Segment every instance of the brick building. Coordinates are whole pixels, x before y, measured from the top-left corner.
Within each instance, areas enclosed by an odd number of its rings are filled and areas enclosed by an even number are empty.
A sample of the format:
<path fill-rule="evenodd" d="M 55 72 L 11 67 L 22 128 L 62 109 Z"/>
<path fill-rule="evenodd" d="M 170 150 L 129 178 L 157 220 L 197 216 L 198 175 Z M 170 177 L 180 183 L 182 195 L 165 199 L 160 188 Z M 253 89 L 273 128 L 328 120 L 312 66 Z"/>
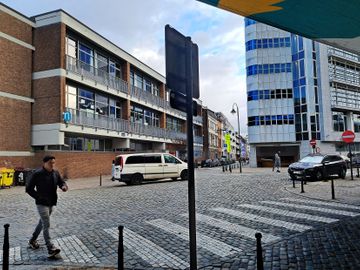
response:
<path fill-rule="evenodd" d="M 111 170 L 111 162 L 115 155 L 125 152 L 167 151 L 181 158 L 186 158 L 186 115 L 170 107 L 168 93 L 163 76 L 68 14 L 61 9 L 29 18 L 4 5 L 0 4 L 0 130 L 0 167 L 35 167 L 40 165 L 41 158 L 46 152 L 56 155 L 58 170 L 72 178 L 104 174 L 109 174 Z M 199 116 L 194 117 L 194 145 L 195 159 L 202 159 L 202 110 L 200 105 L 198 111 Z"/>

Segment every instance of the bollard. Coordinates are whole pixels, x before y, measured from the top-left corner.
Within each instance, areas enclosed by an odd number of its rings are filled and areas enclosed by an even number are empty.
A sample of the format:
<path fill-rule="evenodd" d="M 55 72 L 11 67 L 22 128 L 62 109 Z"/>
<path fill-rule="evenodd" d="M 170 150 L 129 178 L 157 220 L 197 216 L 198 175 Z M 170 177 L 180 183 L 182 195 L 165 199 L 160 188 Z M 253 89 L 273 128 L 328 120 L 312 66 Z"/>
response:
<path fill-rule="evenodd" d="M 331 187 L 332 195 L 332 199 L 335 199 L 335 194 L 334 185 L 334 181 L 335 180 L 331 179 Z"/>
<path fill-rule="evenodd" d="M 256 245 L 257 261 L 257 270 L 263 270 L 264 268 L 263 264 L 262 249 L 261 242 L 262 234 L 260 233 L 256 233 L 255 235 L 256 239 L 257 247 Z"/>
<path fill-rule="evenodd" d="M 293 188 L 296 188 L 295 183 L 295 178 L 296 177 L 292 178 L 293 182 Z"/>
<path fill-rule="evenodd" d="M 10 226 L 9 224 L 5 224 L 4 226 L 5 230 L 4 238 L 3 249 L 3 259 L 2 257 L 3 265 L 3 270 L 8 270 L 9 268 L 9 226 Z"/>
<path fill-rule="evenodd" d="M 232 173 L 232 168 L 231 167 L 232 165 L 230 163 L 229 168 L 229 172 Z"/>
<path fill-rule="evenodd" d="M 222 165 L 222 171 L 225 172 L 225 167 L 226 166 Z"/>
<path fill-rule="evenodd" d="M 119 236 L 118 251 L 118 269 L 120 270 L 124 270 L 124 255 L 123 238 L 123 229 L 124 227 L 120 225 L 118 228 L 119 232 Z"/>
<path fill-rule="evenodd" d="M 102 186 L 102 175 L 100 173 L 100 186 Z"/>
<path fill-rule="evenodd" d="M 359 172 L 359 167 L 357 167 L 357 173 L 356 177 L 360 177 Z"/>
<path fill-rule="evenodd" d="M 301 179 L 301 193 L 304 193 L 304 175 Z"/>

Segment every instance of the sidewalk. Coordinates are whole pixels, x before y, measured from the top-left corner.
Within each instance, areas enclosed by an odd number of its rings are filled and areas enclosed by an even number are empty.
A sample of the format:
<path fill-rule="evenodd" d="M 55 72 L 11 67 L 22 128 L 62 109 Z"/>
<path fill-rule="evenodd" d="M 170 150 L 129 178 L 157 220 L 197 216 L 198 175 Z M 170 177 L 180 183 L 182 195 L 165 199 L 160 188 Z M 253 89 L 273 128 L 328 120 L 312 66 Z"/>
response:
<path fill-rule="evenodd" d="M 334 183 L 335 199 L 332 201 L 336 201 L 360 205 L 360 178 L 357 178 L 354 174 L 354 180 L 352 180 L 348 173 L 345 179 L 341 179 L 337 178 L 333 179 Z M 296 188 L 293 188 L 293 184 L 292 180 L 289 180 L 289 184 L 284 188 L 289 192 L 300 195 L 306 197 L 316 199 L 328 200 L 332 200 L 331 180 L 327 180 L 312 182 L 308 182 L 304 187 L 304 193 L 301 193 L 301 181 L 295 181 Z"/>

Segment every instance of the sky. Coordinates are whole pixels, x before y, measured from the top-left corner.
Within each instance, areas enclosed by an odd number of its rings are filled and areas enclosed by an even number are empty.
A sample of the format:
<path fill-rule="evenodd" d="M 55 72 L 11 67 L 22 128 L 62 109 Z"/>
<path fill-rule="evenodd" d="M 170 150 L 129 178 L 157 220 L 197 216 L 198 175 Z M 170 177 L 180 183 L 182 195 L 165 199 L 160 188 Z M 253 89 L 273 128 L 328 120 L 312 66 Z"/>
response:
<path fill-rule="evenodd" d="M 244 29 L 244 18 L 240 16 L 205 4 L 194 0 L 60 0 L 0 0 L 6 5 L 16 10 L 26 16 L 32 16 L 58 9 L 62 9 L 89 27 L 161 74 L 165 76 L 165 55 L 164 28 L 167 23 L 186 36 L 190 36 L 193 42 L 197 44 L 199 48 L 200 98 L 205 106 L 216 112 L 220 111 L 224 113 L 236 131 L 237 129 L 237 115 L 230 113 L 235 102 L 239 107 L 241 134 L 247 134 L 246 87 Z"/>

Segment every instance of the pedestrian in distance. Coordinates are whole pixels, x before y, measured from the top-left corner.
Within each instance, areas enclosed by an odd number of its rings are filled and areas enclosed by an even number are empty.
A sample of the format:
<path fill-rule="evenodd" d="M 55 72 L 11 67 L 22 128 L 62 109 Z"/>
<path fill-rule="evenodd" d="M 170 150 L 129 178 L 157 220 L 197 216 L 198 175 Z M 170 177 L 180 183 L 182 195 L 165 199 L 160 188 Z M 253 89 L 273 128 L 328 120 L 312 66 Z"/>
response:
<path fill-rule="evenodd" d="M 40 246 L 37 239 L 42 230 L 43 231 L 43 235 L 47 248 L 49 258 L 53 258 L 60 252 L 59 248 L 55 247 L 51 240 L 49 231 L 50 227 L 50 217 L 57 203 L 57 186 L 65 193 L 69 188 L 60 175 L 58 171 L 54 169 L 55 161 L 55 157 L 47 154 L 43 159 L 43 166 L 35 171 L 30 177 L 26 185 L 26 192 L 35 199 L 36 206 L 40 217 L 40 219 L 28 243 L 30 248 L 34 249 L 38 249 Z"/>
<path fill-rule="evenodd" d="M 280 173 L 281 161 L 279 154 L 281 152 L 276 152 L 278 153 L 275 153 L 274 159 L 273 172 L 274 170 L 275 168 L 276 170 L 276 172 Z"/>

